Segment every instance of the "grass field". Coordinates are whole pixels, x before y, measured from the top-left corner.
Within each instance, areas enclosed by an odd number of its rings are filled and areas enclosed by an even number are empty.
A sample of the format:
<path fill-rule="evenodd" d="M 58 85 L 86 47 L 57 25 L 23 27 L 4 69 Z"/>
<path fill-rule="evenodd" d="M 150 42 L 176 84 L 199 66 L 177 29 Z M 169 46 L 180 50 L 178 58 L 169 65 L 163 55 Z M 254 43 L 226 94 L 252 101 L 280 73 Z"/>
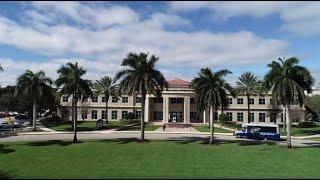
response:
<path fill-rule="evenodd" d="M 120 140 L 88 141 L 77 144 L 60 141 L 7 143 L 0 146 L 0 175 L 7 176 L 14 178 L 319 178 L 320 176 L 318 164 L 320 164 L 320 152 L 318 148 L 298 148 L 291 150 L 275 145 L 222 142 L 216 146 L 210 146 L 194 139 L 182 141 L 152 141 L 146 144 L 138 144 L 135 139 L 122 139 Z"/>
<path fill-rule="evenodd" d="M 79 121 L 77 125 L 78 131 L 92 131 L 96 130 L 96 122 L 94 121 L 85 121 L 83 122 Z M 73 131 L 72 125 L 68 123 L 65 123 L 61 124 L 57 124 L 47 125 L 48 128 L 58 131 Z M 118 128 L 122 127 L 122 125 L 120 122 L 116 121 L 109 121 L 109 123 L 104 125 L 103 129 L 107 129 Z"/>
<path fill-rule="evenodd" d="M 291 135 L 294 136 L 306 136 L 311 135 L 320 134 L 320 126 L 316 126 L 318 127 L 303 128 L 293 127 L 291 129 Z M 281 127 L 280 130 L 282 135 L 286 135 L 286 133 L 283 133 L 283 129 Z"/>
<path fill-rule="evenodd" d="M 194 128 L 201 132 L 210 132 L 210 127 L 209 129 L 208 125 L 196 125 L 198 126 L 193 126 Z M 220 128 L 214 127 L 214 132 L 219 133 L 232 133 L 232 131 Z"/>

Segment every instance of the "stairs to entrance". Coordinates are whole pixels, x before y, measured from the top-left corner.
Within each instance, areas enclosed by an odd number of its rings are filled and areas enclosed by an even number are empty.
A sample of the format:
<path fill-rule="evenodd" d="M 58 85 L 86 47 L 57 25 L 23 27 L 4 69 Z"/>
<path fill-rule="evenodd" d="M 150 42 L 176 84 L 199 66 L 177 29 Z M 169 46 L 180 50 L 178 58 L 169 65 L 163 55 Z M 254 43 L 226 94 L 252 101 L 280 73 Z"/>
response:
<path fill-rule="evenodd" d="M 179 123 L 165 123 L 166 127 L 177 128 L 188 128 L 193 126 L 191 124 Z"/>

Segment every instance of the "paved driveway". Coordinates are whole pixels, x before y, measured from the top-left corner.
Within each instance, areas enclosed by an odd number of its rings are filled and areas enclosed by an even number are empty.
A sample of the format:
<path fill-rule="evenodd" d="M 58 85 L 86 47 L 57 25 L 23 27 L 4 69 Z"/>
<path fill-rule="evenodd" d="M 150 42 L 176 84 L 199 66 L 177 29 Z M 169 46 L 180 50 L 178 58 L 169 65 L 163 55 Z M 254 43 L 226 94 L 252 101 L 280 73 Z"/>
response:
<path fill-rule="evenodd" d="M 205 133 L 177 133 L 149 132 L 145 132 L 145 138 L 152 140 L 156 139 L 163 140 L 179 140 L 188 142 L 201 141 L 208 141 L 209 135 Z M 40 133 L 32 135 L 20 135 L 16 136 L 4 137 L 0 138 L 0 142 L 6 142 L 29 141 L 37 141 L 60 140 L 65 140 L 70 141 L 74 138 L 72 133 L 57 133 L 49 132 L 47 133 Z M 78 140 L 94 140 L 111 139 L 134 138 L 140 138 L 140 131 L 133 132 L 135 131 L 103 131 L 99 132 L 78 132 Z M 227 135 L 220 133 L 222 134 L 216 134 L 215 137 L 217 141 L 236 141 L 242 143 L 248 143 L 259 144 L 263 143 L 284 145 L 287 143 L 284 141 L 269 141 L 265 140 L 259 141 L 257 140 L 239 139 L 231 135 Z M 320 147 L 320 141 L 316 141 L 300 139 L 292 139 L 292 145 L 297 147 L 300 146 L 309 146 Z"/>

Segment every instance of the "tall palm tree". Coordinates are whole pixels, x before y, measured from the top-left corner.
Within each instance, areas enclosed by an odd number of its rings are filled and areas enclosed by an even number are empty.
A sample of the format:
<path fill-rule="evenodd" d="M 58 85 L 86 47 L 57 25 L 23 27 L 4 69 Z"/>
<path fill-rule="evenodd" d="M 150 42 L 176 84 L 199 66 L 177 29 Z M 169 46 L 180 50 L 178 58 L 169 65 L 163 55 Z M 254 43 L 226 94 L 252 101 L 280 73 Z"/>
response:
<path fill-rule="evenodd" d="M 248 119 L 248 123 L 250 123 L 250 105 L 249 101 L 251 96 L 257 95 L 261 95 L 261 86 L 262 82 L 258 80 L 258 77 L 252 73 L 250 72 L 245 72 L 240 76 L 238 81 L 236 83 L 236 90 L 235 88 L 237 95 L 242 94 L 246 95 L 247 99 L 247 107 Z"/>
<path fill-rule="evenodd" d="M 121 66 L 125 66 L 127 68 L 118 72 L 113 80 L 118 81 L 119 79 L 119 92 L 125 92 L 131 95 L 134 93 L 139 92 L 141 93 L 141 141 L 144 142 L 144 122 L 145 102 L 147 94 L 153 95 L 160 96 L 163 89 L 168 87 L 168 83 L 163 75 L 160 71 L 156 69 L 156 65 L 160 58 L 153 55 L 148 58 L 148 54 L 144 53 L 138 53 L 140 54 L 133 53 L 129 53 L 126 58 L 123 59 Z"/>
<path fill-rule="evenodd" d="M 73 129 L 74 135 L 73 142 L 77 144 L 77 102 L 78 100 L 82 101 L 82 98 L 88 97 L 92 95 L 92 92 L 90 88 L 91 82 L 88 80 L 82 78 L 82 76 L 86 74 L 86 70 L 83 69 L 83 67 L 79 67 L 77 62 L 74 64 L 70 62 L 63 66 L 57 71 L 59 75 L 58 79 L 54 82 L 59 89 L 61 87 L 60 91 L 60 95 L 63 95 L 72 96 L 72 113 Z"/>
<path fill-rule="evenodd" d="M 20 75 L 17 79 L 17 84 L 15 92 L 15 96 L 19 96 L 23 95 L 28 96 L 33 99 L 33 131 L 36 131 L 36 127 L 37 107 L 37 103 L 43 96 L 47 96 L 51 94 L 52 94 L 52 87 L 51 89 L 52 80 L 48 77 L 46 77 L 45 73 L 42 71 L 35 73 L 30 70 L 26 70 L 24 74 Z"/>
<path fill-rule="evenodd" d="M 96 81 L 93 85 L 94 93 L 103 94 L 105 96 L 106 114 L 106 123 L 108 123 L 108 104 L 109 98 L 110 96 L 115 97 L 117 97 L 117 85 L 113 82 L 112 78 L 106 76 L 102 78 L 101 79 Z"/>
<path fill-rule="evenodd" d="M 267 89 L 271 89 L 275 102 L 280 102 L 283 106 L 285 110 L 287 134 L 287 147 L 291 149 L 291 128 L 290 111 L 290 107 L 296 99 L 299 103 L 301 107 L 304 104 L 305 98 L 304 90 L 308 92 L 306 93 L 311 93 L 312 89 L 311 88 L 314 82 L 314 80 L 309 70 L 302 66 L 298 66 L 299 59 L 295 57 L 292 57 L 287 59 L 283 59 L 279 58 L 278 61 L 273 61 L 267 66 L 271 69 L 267 73 L 264 78 L 264 87 Z"/>
<path fill-rule="evenodd" d="M 226 69 L 217 71 L 218 72 L 213 72 L 208 68 L 202 68 L 198 74 L 198 76 L 193 79 L 191 83 L 193 88 L 194 88 L 196 94 L 197 104 L 197 110 L 198 112 L 202 112 L 207 109 L 209 109 L 210 115 L 210 140 L 209 144 L 213 144 L 214 142 L 214 127 L 213 120 L 214 117 L 213 113 L 217 111 L 218 108 L 226 98 L 228 89 L 230 89 L 231 86 L 225 81 L 224 76 L 225 76 L 231 72 Z"/>

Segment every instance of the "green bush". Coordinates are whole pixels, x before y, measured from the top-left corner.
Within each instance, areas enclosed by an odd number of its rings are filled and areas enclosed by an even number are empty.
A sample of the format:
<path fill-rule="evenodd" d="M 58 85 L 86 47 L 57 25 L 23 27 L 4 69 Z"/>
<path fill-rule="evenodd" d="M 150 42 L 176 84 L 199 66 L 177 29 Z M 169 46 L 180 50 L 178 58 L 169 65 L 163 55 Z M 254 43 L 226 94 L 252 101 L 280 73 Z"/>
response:
<path fill-rule="evenodd" d="M 219 122 L 222 124 L 220 125 L 225 125 L 227 121 L 227 118 L 225 114 L 223 113 L 224 114 L 220 114 L 219 117 Z"/>
<path fill-rule="evenodd" d="M 298 126 L 300 128 L 308 128 L 317 127 L 317 126 L 314 122 L 310 121 L 306 121 L 304 122 L 300 122 Z"/>

